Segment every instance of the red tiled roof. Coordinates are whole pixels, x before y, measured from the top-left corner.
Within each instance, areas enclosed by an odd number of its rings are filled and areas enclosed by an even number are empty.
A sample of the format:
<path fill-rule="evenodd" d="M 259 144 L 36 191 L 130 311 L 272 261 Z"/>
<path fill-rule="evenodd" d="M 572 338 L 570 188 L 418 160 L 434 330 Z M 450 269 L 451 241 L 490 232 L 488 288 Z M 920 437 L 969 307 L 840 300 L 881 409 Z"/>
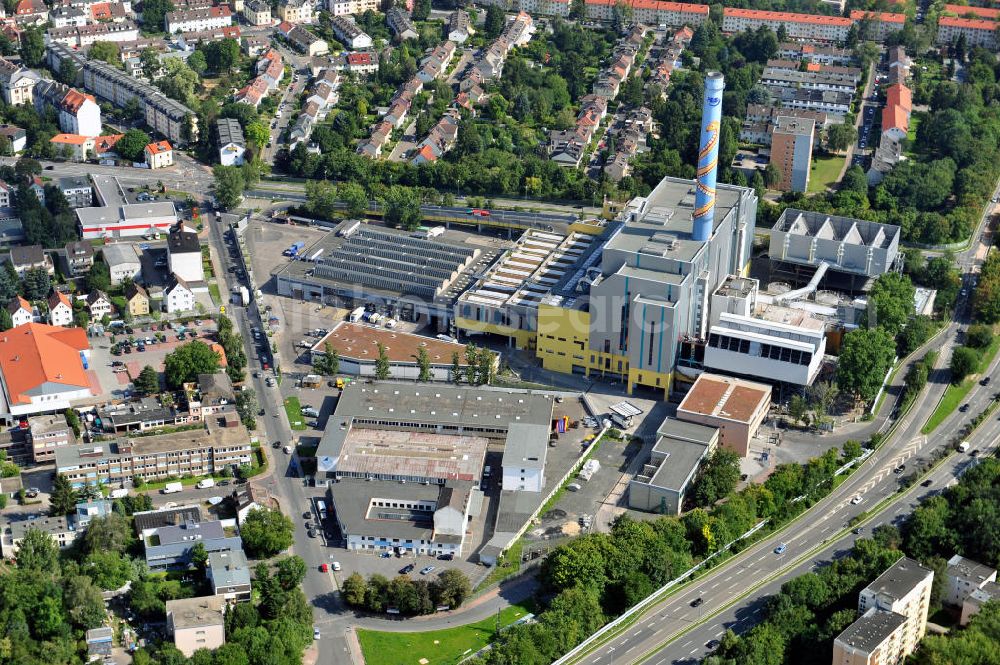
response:
<path fill-rule="evenodd" d="M 168 141 L 164 140 L 163 141 L 155 142 L 149 144 L 145 147 L 145 151 L 151 154 L 158 154 L 172 151 L 172 148 Z"/>
<path fill-rule="evenodd" d="M 90 348 L 84 329 L 78 328 L 66 328 L 35 323 L 28 323 L 0 334 L 0 371 L 3 375 L 11 404 L 27 404 L 32 400 L 27 393 L 47 383 L 61 385 L 69 389 L 90 387 L 90 382 L 83 367 L 80 352 Z"/>
<path fill-rule="evenodd" d="M 423 146 L 418 154 L 428 161 L 435 161 L 437 158 L 432 147 L 428 144 Z"/>
<path fill-rule="evenodd" d="M 765 385 L 718 375 L 701 374 L 698 378 L 679 406 L 678 411 L 686 411 L 692 413 L 735 420 L 745 422 L 749 421 L 763 403 L 770 401 L 770 388 Z"/>
<path fill-rule="evenodd" d="M 990 8 L 959 5 L 949 4 L 945 4 L 945 11 L 961 17 L 972 14 L 982 19 L 995 20 L 1000 20 L 1000 8 Z"/>
<path fill-rule="evenodd" d="M 969 19 L 957 17 L 943 16 L 938 19 L 938 25 L 941 26 L 970 29 L 989 30 L 991 31 L 997 29 L 997 23 L 988 20 L 978 19 Z"/>
<path fill-rule="evenodd" d="M 50 139 L 50 143 L 56 143 L 76 145 L 83 145 L 88 141 L 90 137 L 76 134 L 69 134 L 64 133 L 56 135 Z"/>
<path fill-rule="evenodd" d="M 110 4 L 106 2 L 91 4 L 91 12 L 94 20 L 106 20 L 112 18 L 112 14 Z"/>
<path fill-rule="evenodd" d="M 908 119 L 906 110 L 899 105 L 887 105 L 882 112 L 882 130 L 885 131 L 891 129 L 898 129 L 905 133 L 908 131 Z"/>
<path fill-rule="evenodd" d="M 912 94 L 910 89 L 905 85 L 897 83 L 888 87 L 886 92 L 887 98 L 886 106 L 891 106 L 896 105 L 900 106 L 908 113 L 912 111 Z"/>
<path fill-rule="evenodd" d="M 351 65 L 362 65 L 371 64 L 372 61 L 370 53 L 351 53 L 347 55 L 347 62 Z"/>
<path fill-rule="evenodd" d="M 100 153 L 112 151 L 117 142 L 125 135 L 123 134 L 116 135 L 108 135 L 97 137 L 95 141 L 95 152 Z"/>
<path fill-rule="evenodd" d="M 848 27 L 853 24 L 851 19 L 837 16 L 830 16 L 756 10 L 725 7 L 723 11 L 724 16 L 730 16 L 749 19 L 812 24 Z"/>
<path fill-rule="evenodd" d="M 881 12 L 869 12 L 861 10 L 852 10 L 850 13 L 850 19 L 853 21 L 860 21 L 866 17 L 870 17 L 881 22 L 895 23 L 900 24 L 905 23 L 906 16 L 904 14 Z"/>
<path fill-rule="evenodd" d="M 634 9 L 645 9 L 657 11 L 669 11 L 707 15 L 709 14 L 709 6 L 705 5 L 671 2 L 659 0 L 624 0 L 623 4 Z M 585 0 L 587 5 L 594 5 L 614 7 L 623 0 Z"/>
<path fill-rule="evenodd" d="M 82 93 L 75 89 L 70 89 L 67 93 L 62 102 L 63 105 L 69 112 L 76 113 L 87 100 L 97 103 L 95 99 L 92 95 Z"/>

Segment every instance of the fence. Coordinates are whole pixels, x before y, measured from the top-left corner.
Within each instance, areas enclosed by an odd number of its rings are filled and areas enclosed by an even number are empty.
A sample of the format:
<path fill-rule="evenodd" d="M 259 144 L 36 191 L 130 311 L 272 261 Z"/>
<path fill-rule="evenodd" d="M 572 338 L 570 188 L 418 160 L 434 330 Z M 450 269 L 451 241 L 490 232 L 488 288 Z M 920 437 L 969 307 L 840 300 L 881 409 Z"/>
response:
<path fill-rule="evenodd" d="M 761 529 L 767 524 L 767 520 L 763 520 L 742 535 L 728 543 L 722 548 L 664 585 L 628 610 L 616 619 L 603 627 L 553 663 L 553 665 L 566 665 L 578 656 L 586 652 L 594 644 L 598 642 L 606 635 L 613 633 L 617 628 L 628 625 L 632 618 L 641 614 L 649 607 L 659 602 L 661 595 L 665 593 L 688 578 L 707 564 L 717 556 L 729 550 L 735 543 L 752 535 Z"/>

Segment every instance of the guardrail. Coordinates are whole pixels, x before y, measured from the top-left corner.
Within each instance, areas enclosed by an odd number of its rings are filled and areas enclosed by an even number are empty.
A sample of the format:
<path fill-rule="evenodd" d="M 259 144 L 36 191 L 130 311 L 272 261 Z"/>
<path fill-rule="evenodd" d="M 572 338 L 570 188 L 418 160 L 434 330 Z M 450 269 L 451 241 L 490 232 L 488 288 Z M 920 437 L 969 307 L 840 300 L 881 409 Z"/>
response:
<path fill-rule="evenodd" d="M 752 535 L 761 529 L 767 524 L 768 520 L 762 520 L 748 531 L 728 543 L 722 548 L 658 589 L 614 620 L 603 627 L 558 660 L 554 661 L 553 665 L 565 665 L 586 651 L 595 643 L 599 641 L 606 635 L 614 632 L 620 627 L 629 623 L 633 617 L 639 615 L 652 605 L 659 602 L 661 595 L 669 591 L 705 566 L 717 556 L 727 551 L 736 543 Z"/>

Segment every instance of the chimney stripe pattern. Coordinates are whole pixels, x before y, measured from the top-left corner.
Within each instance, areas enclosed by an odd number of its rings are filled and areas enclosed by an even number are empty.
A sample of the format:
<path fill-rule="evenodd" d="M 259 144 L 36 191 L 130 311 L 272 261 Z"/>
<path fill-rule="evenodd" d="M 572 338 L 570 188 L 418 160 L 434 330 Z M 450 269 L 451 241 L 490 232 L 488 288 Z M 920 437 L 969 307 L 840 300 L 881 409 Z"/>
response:
<path fill-rule="evenodd" d="M 721 105 L 724 86 L 724 76 L 718 72 L 709 72 L 706 77 L 701 128 L 700 150 L 698 159 L 695 210 L 693 218 L 693 239 L 700 241 L 709 241 L 713 227 L 716 190 L 719 134 L 721 126 Z"/>

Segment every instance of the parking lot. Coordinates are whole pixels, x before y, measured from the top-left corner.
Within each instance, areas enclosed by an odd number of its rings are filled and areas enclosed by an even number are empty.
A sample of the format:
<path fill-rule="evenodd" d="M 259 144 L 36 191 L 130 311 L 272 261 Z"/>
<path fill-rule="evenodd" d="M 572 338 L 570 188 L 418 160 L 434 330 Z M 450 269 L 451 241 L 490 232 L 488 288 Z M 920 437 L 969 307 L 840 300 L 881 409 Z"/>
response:
<path fill-rule="evenodd" d="M 214 321 L 210 319 L 201 320 L 201 325 L 184 326 L 184 341 L 178 340 L 179 332 L 175 329 L 164 330 L 163 324 L 136 327 L 130 336 L 123 328 L 120 334 L 91 339 L 91 351 L 90 368 L 96 375 L 106 393 L 119 400 L 130 395 L 130 383 L 147 364 L 162 374 L 164 357 L 182 344 L 197 339 L 207 343 L 213 343 L 216 329 Z M 137 343 L 131 346 L 131 352 L 125 352 L 115 356 L 111 351 L 114 342 L 120 342 L 130 338 L 136 340 L 145 339 L 144 351 L 140 351 Z M 195 337 L 190 336 L 190 332 L 195 332 Z M 158 335 L 163 337 L 163 341 L 159 341 Z"/>

